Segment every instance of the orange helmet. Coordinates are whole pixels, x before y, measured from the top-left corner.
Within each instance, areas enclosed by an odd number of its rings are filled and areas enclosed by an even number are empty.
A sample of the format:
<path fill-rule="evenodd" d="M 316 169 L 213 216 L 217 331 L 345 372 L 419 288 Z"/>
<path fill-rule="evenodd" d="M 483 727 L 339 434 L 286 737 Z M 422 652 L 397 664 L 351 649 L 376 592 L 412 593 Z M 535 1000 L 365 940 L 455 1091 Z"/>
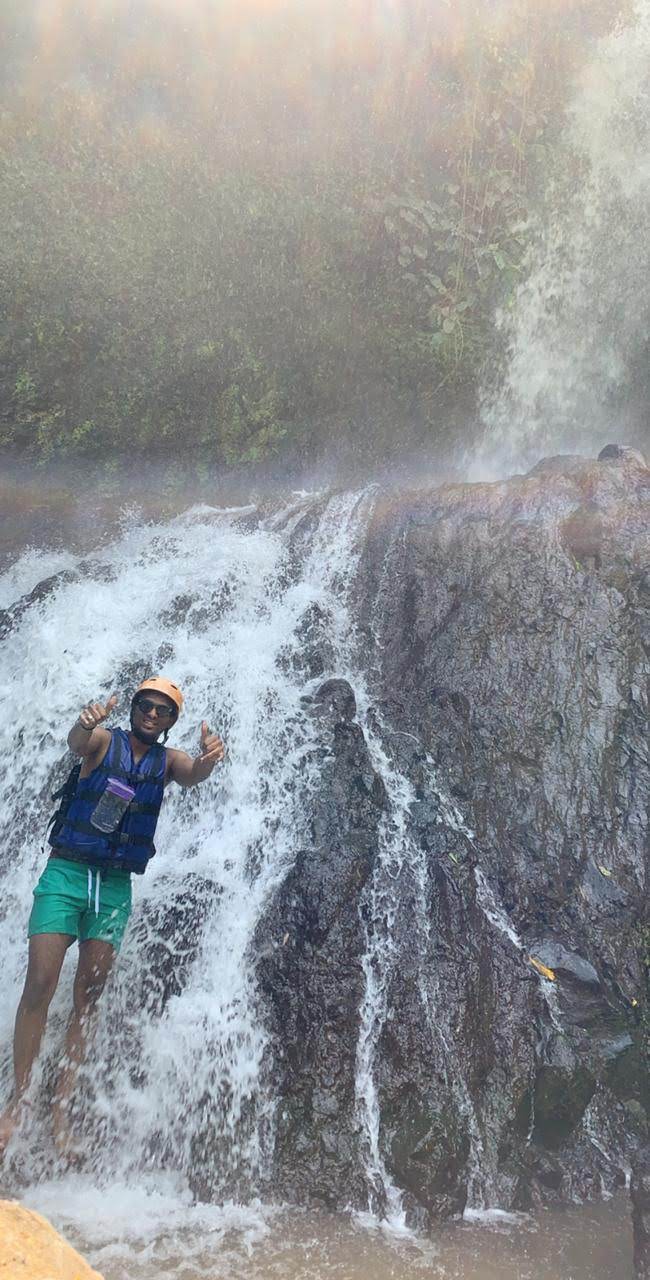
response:
<path fill-rule="evenodd" d="M 147 690 L 157 692 L 164 695 L 170 699 L 175 706 L 178 714 L 182 711 L 183 703 L 183 696 L 177 685 L 163 677 L 153 676 L 141 682 L 134 694 L 134 699 L 138 694 Z"/>

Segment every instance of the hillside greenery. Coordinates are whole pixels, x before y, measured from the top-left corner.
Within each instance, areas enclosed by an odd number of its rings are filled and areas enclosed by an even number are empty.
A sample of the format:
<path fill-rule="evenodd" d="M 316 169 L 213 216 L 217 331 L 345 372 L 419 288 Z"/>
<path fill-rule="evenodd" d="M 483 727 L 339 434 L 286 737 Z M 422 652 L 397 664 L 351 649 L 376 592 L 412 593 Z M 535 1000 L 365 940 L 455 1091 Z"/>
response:
<path fill-rule="evenodd" d="M 523 0 L 479 5 L 468 0 L 404 0 L 401 10 L 362 0 L 306 6 L 296 0 L 276 4 L 141 1 L 136 21 L 127 0 L 106 0 L 87 14 L 61 0 L 47 25 L 44 6 L 7 3 L 0 19 L 0 35 L 14 57 L 0 89 L 3 139 L 0 196 L 0 450 L 43 466 L 78 459 L 109 469 L 164 457 L 189 470 L 240 466 L 282 456 L 307 462 L 334 448 L 388 458 L 406 442 L 448 446 L 459 412 L 471 420 L 477 387 L 495 353 L 494 310 L 510 301 L 523 268 L 529 213 L 562 155 L 562 120 L 574 77 L 592 42 L 621 16 L 622 5 L 600 0 Z"/>

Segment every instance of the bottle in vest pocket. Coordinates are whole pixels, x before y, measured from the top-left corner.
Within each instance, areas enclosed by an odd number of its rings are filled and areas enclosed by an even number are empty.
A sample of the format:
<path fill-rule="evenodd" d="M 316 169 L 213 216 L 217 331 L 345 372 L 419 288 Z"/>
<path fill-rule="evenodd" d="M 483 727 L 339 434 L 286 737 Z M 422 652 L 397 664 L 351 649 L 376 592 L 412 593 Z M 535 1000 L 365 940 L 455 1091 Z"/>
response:
<path fill-rule="evenodd" d="M 91 816 L 90 820 L 93 826 L 104 833 L 110 833 L 116 830 L 135 794 L 135 789 L 129 785 L 115 778 L 109 777 L 105 788 Z"/>

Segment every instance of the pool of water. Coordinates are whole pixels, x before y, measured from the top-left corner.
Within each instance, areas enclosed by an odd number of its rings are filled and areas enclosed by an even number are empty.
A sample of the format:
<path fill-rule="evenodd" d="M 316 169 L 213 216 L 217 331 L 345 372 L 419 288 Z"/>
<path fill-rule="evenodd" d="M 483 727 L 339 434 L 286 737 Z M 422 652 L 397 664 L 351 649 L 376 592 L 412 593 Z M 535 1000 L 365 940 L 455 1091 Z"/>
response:
<path fill-rule="evenodd" d="M 472 1220 L 445 1224 L 429 1237 L 394 1233 L 368 1218 L 272 1208 L 260 1204 L 212 1206 L 186 1204 L 162 1193 L 124 1196 L 118 1187 L 95 1192 L 72 1179 L 31 1189 L 24 1202 L 46 1214 L 108 1280 L 633 1280 L 632 1237 L 627 1198 L 621 1195 L 600 1203 L 527 1215 L 486 1215 Z"/>

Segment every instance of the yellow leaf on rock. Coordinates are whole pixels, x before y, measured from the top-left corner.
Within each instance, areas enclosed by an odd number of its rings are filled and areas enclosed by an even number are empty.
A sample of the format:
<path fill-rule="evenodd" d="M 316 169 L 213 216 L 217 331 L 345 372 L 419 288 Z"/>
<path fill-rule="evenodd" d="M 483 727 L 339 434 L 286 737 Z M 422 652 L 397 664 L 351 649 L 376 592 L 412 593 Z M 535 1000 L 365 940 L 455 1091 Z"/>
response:
<path fill-rule="evenodd" d="M 545 978 L 553 982 L 557 981 L 555 972 L 538 959 L 530 955 L 528 958 L 532 966 Z"/>

